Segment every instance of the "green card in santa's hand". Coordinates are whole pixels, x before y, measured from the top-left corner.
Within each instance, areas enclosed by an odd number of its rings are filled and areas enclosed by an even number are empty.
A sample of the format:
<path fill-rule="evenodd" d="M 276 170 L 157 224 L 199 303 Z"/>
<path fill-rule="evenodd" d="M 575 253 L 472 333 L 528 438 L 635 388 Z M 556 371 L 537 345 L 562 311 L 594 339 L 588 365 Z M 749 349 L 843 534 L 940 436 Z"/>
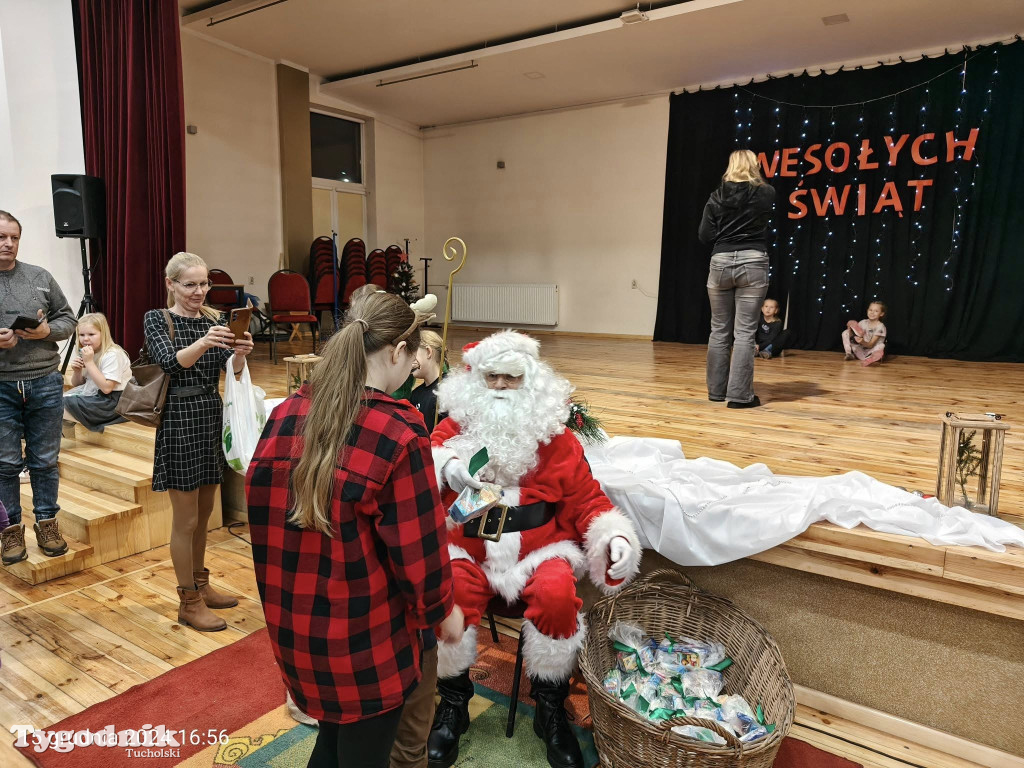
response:
<path fill-rule="evenodd" d="M 489 456 L 486 447 L 484 447 L 471 457 L 468 467 L 468 470 L 471 476 L 475 476 L 477 472 L 487 464 L 489 460 Z"/>

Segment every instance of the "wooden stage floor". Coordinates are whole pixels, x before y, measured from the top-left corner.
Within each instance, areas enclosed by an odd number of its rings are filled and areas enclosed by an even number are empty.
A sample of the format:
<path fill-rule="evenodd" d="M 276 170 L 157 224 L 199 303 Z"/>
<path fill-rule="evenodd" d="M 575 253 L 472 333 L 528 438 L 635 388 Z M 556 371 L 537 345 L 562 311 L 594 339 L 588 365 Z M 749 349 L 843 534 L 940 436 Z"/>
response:
<path fill-rule="evenodd" d="M 754 409 L 730 409 L 707 400 L 705 381 L 705 347 L 630 339 L 538 334 L 542 356 L 575 385 L 577 394 L 588 400 L 611 434 L 678 439 L 688 457 L 706 456 L 740 465 L 762 462 L 778 474 L 827 475 L 859 470 L 890 484 L 934 494 L 935 490 L 941 416 L 947 411 L 1002 413 L 1013 429 L 1007 434 L 999 506 L 1000 513 L 1024 527 L 1024 364 L 976 363 L 897 356 L 870 368 L 844 361 L 842 353 L 792 351 L 777 359 L 755 361 L 755 389 L 764 405 Z M 274 367 L 263 353 L 252 362 L 253 379 L 271 395 L 285 395 L 284 364 Z M 452 329 L 449 348 L 457 360 L 462 345 L 488 334 L 486 330 Z M 309 341 L 290 345 L 298 353 L 310 351 Z"/>
<path fill-rule="evenodd" d="M 588 399 L 610 433 L 679 439 L 689 457 L 709 456 L 743 465 L 761 460 L 778 473 L 821 475 L 859 469 L 887 482 L 931 492 L 934 486 L 940 415 L 948 409 L 1001 412 L 1016 429 L 1008 437 L 1000 510 L 1024 515 L 1024 405 L 1024 365 L 978 364 L 900 357 L 866 370 L 834 353 L 794 352 L 781 359 L 756 362 L 756 389 L 765 405 L 759 409 L 733 410 L 707 401 L 704 385 L 704 348 L 644 341 L 541 334 L 542 353 Z M 227 631 L 202 635 L 177 626 L 175 584 L 166 546 L 32 587 L 0 568 L 0 729 L 22 722 L 42 728 L 264 627 L 247 543 L 222 528 L 211 533 L 209 563 L 217 584 L 239 595 L 240 606 L 225 612 Z M 840 730 L 833 738 L 813 729 L 820 715 L 801 706 L 797 723 L 808 732 L 796 735 L 872 768 L 912 764 L 948 768 L 969 764 L 842 722 L 831 716 L 826 720 Z M 259 345 L 251 363 L 255 380 L 271 397 L 285 394 L 285 365 L 271 365 L 265 345 Z M 0 766 L 29 765 L 6 738 L 0 740 Z M 454 350 L 487 332 L 455 329 L 449 346 Z M 281 345 L 282 354 L 308 352 L 308 342 Z"/>

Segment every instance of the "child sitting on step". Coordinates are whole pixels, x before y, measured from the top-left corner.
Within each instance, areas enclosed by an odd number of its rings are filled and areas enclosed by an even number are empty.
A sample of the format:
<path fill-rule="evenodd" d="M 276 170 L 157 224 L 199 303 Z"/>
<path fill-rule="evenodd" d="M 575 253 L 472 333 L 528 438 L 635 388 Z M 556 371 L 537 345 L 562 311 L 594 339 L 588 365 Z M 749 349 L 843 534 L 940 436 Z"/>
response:
<path fill-rule="evenodd" d="M 108 321 L 102 313 L 90 313 L 82 316 L 77 327 L 78 351 L 71 363 L 73 388 L 64 394 L 65 419 L 80 423 L 91 431 L 102 432 L 106 426 L 127 421 L 114 410 L 122 393 L 132 376 L 130 359 L 123 349 L 112 341 Z"/>

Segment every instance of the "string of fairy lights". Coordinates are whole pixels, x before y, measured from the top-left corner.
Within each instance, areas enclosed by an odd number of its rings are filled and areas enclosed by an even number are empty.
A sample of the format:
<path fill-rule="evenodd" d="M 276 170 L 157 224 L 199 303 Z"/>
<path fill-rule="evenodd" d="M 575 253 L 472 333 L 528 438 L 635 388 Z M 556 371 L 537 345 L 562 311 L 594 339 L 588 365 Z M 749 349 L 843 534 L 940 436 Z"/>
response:
<path fill-rule="evenodd" d="M 734 144 L 737 148 L 752 145 L 754 120 L 753 101 L 760 98 L 774 104 L 769 115 L 775 119 L 770 136 L 771 148 L 767 151 L 782 153 L 782 106 L 799 107 L 800 138 L 805 141 L 822 110 L 828 109 L 829 146 L 834 143 L 838 111 L 857 107 L 857 128 L 864 128 L 866 106 L 888 100 L 889 135 L 896 139 L 901 95 L 924 87 L 924 97 L 918 116 L 922 136 L 926 132 L 931 116 L 932 89 L 936 81 L 956 70 L 959 77 L 959 102 L 955 112 L 954 136 L 962 141 L 966 110 L 968 61 L 990 49 L 995 57 L 981 121 L 983 125 L 990 114 L 993 89 L 998 72 L 998 44 L 990 48 L 966 50 L 962 64 L 933 77 L 927 81 L 878 98 L 840 105 L 804 105 L 768 98 L 740 86 L 734 93 Z M 955 268 L 963 246 L 963 228 L 971 197 L 970 192 L 976 185 L 980 162 L 974 161 L 969 185 L 965 178 L 964 158 L 962 154 L 953 165 L 953 221 L 949 251 L 943 258 L 941 273 L 947 293 L 953 289 Z M 896 212 L 898 217 L 906 217 L 909 234 L 909 256 L 905 278 L 914 290 L 928 274 L 923 251 L 927 242 L 925 223 L 933 216 L 924 197 L 918 210 L 916 203 L 920 188 L 916 187 L 913 201 Z M 866 281 L 869 295 L 863 298 L 879 298 L 883 291 L 883 269 L 897 222 L 889 215 L 868 218 L 864 224 L 870 239 Z M 852 277 L 856 263 L 857 243 L 865 240 L 855 213 L 846 224 L 848 233 L 842 276 L 842 308 L 845 313 L 860 307 L 860 294 Z M 830 210 L 823 218 L 825 229 L 823 242 L 819 251 L 818 314 L 823 315 L 829 275 L 829 254 L 835 246 L 835 203 L 844 201 L 838 195 L 823 204 Z M 797 278 L 803 266 L 799 245 L 804 235 L 804 221 L 799 217 L 789 229 L 786 246 L 791 257 L 791 276 Z M 849 145 L 849 160 L 854 175 L 843 210 L 857 209 L 861 178 L 855 145 Z M 779 222 L 773 216 L 771 230 L 773 253 L 779 253 Z M 879 164 L 885 168 L 883 185 L 896 175 L 895 167 L 880 159 Z M 802 189 L 807 170 L 801 161 L 797 187 Z M 831 184 L 836 175 L 835 163 L 828 163 Z M 927 179 L 927 169 L 921 169 L 918 181 Z M 740 90 L 750 95 L 749 102 L 740 97 Z M 875 206 L 868 200 L 867 209 L 873 212 Z"/>

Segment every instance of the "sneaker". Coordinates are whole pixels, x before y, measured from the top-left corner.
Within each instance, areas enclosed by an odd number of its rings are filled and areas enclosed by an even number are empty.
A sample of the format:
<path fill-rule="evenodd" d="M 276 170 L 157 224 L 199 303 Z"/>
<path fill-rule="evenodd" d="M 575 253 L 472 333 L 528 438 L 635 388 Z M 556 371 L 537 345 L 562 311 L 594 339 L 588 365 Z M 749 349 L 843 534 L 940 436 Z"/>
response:
<path fill-rule="evenodd" d="M 4 565 L 11 565 L 26 559 L 28 555 L 25 540 L 25 525 L 18 523 L 6 527 L 0 534 L 0 558 Z"/>
<path fill-rule="evenodd" d="M 20 472 L 19 477 L 20 483 L 25 484 L 30 482 L 30 475 L 27 467 Z"/>
<path fill-rule="evenodd" d="M 53 557 L 64 554 L 68 549 L 68 545 L 60 533 L 56 518 L 37 521 L 34 526 L 38 546 L 46 556 Z"/>
<path fill-rule="evenodd" d="M 854 355 L 850 353 L 846 353 L 845 356 L 845 360 L 848 361 L 855 359 Z"/>
<path fill-rule="evenodd" d="M 722 402 L 726 401 L 724 397 L 717 397 L 709 395 L 708 397 L 709 401 L 714 402 Z"/>
<path fill-rule="evenodd" d="M 759 398 L 755 395 L 751 401 L 747 402 L 743 402 L 731 401 L 727 403 L 727 407 L 731 409 L 753 408 L 761 405 Z"/>
<path fill-rule="evenodd" d="M 770 359 L 772 358 L 772 354 L 770 351 L 764 350 L 760 352 L 759 351 L 759 356 L 763 359 Z"/>

